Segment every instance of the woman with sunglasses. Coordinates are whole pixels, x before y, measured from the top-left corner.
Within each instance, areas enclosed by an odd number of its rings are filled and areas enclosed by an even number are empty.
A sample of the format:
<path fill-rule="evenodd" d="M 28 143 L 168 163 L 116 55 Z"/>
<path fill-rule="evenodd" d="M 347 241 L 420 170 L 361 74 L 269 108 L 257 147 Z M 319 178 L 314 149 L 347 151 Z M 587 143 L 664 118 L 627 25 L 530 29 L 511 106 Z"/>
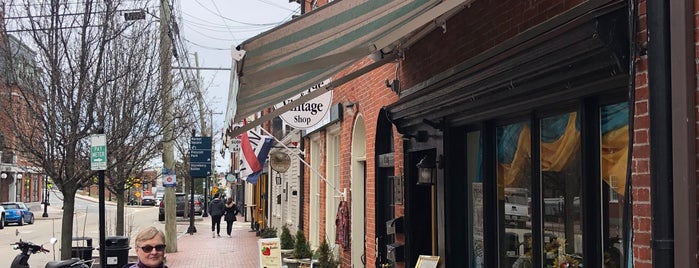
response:
<path fill-rule="evenodd" d="M 164 263 L 164 255 L 166 246 L 165 243 L 165 236 L 163 232 L 154 227 L 150 226 L 140 231 L 135 238 L 135 248 L 138 258 L 138 263 L 128 266 L 130 268 L 168 268 Z"/>

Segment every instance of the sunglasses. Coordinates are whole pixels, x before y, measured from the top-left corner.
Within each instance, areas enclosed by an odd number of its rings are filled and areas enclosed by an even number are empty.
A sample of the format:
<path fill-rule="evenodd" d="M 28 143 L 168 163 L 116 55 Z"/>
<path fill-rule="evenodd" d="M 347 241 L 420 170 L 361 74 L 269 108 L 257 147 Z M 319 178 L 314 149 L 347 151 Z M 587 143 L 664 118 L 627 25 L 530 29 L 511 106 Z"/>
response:
<path fill-rule="evenodd" d="M 154 249 L 159 252 L 163 252 L 166 247 L 166 245 L 162 244 L 161 245 L 151 246 L 152 245 L 141 246 L 140 249 L 142 249 L 145 253 L 149 253 Z"/>

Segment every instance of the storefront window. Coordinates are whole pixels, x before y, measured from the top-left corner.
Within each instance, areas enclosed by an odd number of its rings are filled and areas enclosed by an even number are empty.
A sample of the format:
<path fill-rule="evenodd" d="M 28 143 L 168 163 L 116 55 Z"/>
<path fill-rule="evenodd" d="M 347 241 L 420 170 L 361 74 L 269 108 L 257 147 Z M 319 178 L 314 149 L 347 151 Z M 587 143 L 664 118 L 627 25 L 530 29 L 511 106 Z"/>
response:
<path fill-rule="evenodd" d="M 500 221 L 498 225 L 499 249 L 499 256 L 502 267 L 515 267 L 531 259 L 531 208 L 530 204 L 531 184 L 531 138 L 530 125 L 524 122 L 497 127 L 497 164 L 498 212 Z"/>
<path fill-rule="evenodd" d="M 590 116 L 583 123 L 579 111 L 551 114 L 536 118 L 536 124 L 527 121 L 495 126 L 495 146 L 497 186 L 497 196 L 491 196 L 487 190 L 488 179 L 482 169 L 490 166 L 486 157 L 492 149 L 484 145 L 483 131 L 466 132 L 466 168 L 467 190 L 469 195 L 467 212 L 469 259 L 469 267 L 487 267 L 490 254 L 498 257 L 497 267 L 529 268 L 536 264 L 542 267 L 592 267 L 621 268 L 624 260 L 622 245 L 625 225 L 624 217 L 629 141 L 628 124 L 629 108 L 626 102 L 602 106 L 587 106 L 597 110 L 597 118 Z M 497 241 L 488 240 L 486 235 L 497 230 Z M 497 218 L 489 223 L 491 209 L 497 209 Z M 582 136 L 582 129 L 594 130 L 593 135 Z M 498 207 L 488 207 L 494 198 Z M 541 220 L 532 221 L 533 215 L 541 216 Z M 586 235 L 590 244 L 583 245 L 583 239 Z M 533 233 L 541 236 L 540 240 L 533 237 Z M 584 218 L 583 211 L 591 213 Z"/>
<path fill-rule="evenodd" d="M 628 103 L 621 103 L 612 105 L 605 106 L 600 109 L 601 161 L 601 185 L 603 190 L 602 199 L 602 203 L 604 208 L 603 229 L 605 233 L 604 250 L 604 267 L 615 268 L 621 267 L 622 263 L 622 250 L 621 243 L 623 235 L 623 216 L 624 198 L 626 186 L 626 174 L 628 158 L 628 146 L 629 141 L 628 128 Z"/>
<path fill-rule="evenodd" d="M 541 167 L 541 172 L 543 203 L 543 250 L 545 265 L 555 267 L 580 267 L 583 263 L 582 258 L 583 254 L 582 209 L 583 204 L 580 155 L 580 126 L 576 112 L 544 118 L 540 121 Z"/>
<path fill-rule="evenodd" d="M 468 214 L 472 216 L 468 218 L 468 224 L 471 228 L 471 232 L 469 232 L 469 242 L 471 250 L 470 255 L 471 262 L 470 267 L 476 268 L 480 268 L 484 267 L 484 243 L 483 199 L 483 190 L 481 166 L 482 158 L 482 144 L 479 130 L 467 133 L 467 176 L 469 191 L 471 198 L 471 205 L 468 209 Z"/>

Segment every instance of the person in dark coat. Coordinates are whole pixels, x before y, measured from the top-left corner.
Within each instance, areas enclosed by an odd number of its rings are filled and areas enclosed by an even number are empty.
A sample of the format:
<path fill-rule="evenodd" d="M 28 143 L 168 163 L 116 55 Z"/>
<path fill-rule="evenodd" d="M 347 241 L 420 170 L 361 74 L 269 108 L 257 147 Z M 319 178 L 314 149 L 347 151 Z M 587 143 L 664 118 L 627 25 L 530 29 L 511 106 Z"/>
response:
<path fill-rule="evenodd" d="M 224 218 L 227 224 L 226 228 L 228 236 L 229 237 L 231 237 L 232 228 L 233 224 L 236 220 L 236 217 L 239 212 L 237 206 L 234 201 L 232 197 L 229 197 L 226 202 L 225 207 L 225 214 Z"/>
<path fill-rule="evenodd" d="M 220 194 L 216 193 L 213 200 L 209 203 L 208 209 L 209 214 L 212 220 L 212 238 L 220 237 L 220 225 L 221 219 L 225 212 L 225 207 L 224 203 L 220 198 Z"/>

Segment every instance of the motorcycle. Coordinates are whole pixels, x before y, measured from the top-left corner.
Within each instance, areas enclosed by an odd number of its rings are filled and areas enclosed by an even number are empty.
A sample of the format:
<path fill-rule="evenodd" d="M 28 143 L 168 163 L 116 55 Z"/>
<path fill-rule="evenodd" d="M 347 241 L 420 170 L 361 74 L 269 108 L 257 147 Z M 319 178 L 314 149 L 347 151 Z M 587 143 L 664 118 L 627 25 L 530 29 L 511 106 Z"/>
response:
<path fill-rule="evenodd" d="M 16 256 L 9 268 L 30 268 L 28 262 L 30 255 L 38 253 L 46 253 L 50 252 L 49 250 L 44 248 L 43 245 L 37 245 L 28 241 L 24 241 L 20 240 L 12 244 L 15 250 L 21 250 Z M 44 268 L 64 268 L 68 267 L 79 268 L 90 268 L 92 265 L 92 260 L 82 260 L 74 257 L 73 259 L 56 261 L 51 261 L 46 264 Z M 58 241 L 55 238 L 51 238 L 49 243 L 54 244 Z"/>

